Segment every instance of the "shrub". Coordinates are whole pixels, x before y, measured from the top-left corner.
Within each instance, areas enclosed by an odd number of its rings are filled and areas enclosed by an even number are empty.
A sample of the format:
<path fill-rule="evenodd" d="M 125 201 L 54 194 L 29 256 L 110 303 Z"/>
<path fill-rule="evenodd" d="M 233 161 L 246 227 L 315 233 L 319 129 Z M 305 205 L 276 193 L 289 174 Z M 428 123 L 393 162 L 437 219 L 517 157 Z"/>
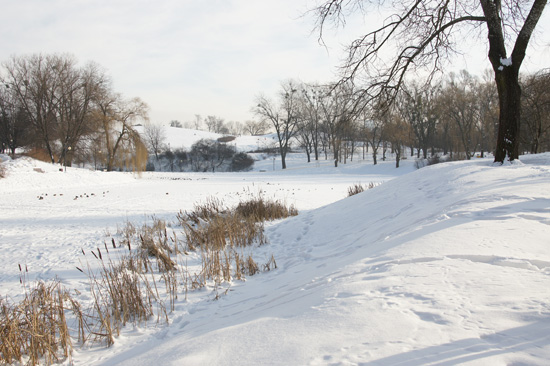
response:
<path fill-rule="evenodd" d="M 5 178 L 6 174 L 6 170 L 4 164 L 0 162 L 0 179 L 3 178 Z"/>
<path fill-rule="evenodd" d="M 254 164 L 254 159 L 250 156 L 243 152 L 241 152 L 234 155 L 231 162 L 231 170 L 235 172 L 238 171 L 246 171 L 251 169 L 251 168 Z"/>

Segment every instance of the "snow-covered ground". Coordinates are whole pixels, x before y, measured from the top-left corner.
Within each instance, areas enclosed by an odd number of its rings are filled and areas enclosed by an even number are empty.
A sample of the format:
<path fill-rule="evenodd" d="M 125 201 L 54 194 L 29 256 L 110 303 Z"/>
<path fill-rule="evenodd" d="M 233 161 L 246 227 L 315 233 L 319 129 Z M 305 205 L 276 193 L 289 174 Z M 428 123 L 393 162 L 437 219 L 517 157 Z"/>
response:
<path fill-rule="evenodd" d="M 415 170 L 411 159 L 402 162 L 402 167 L 395 170 L 393 160 L 374 166 L 370 162 L 354 161 L 335 169 L 327 162 L 305 164 L 303 155 L 289 161 L 289 170 L 283 171 L 269 159 L 257 163 L 255 171 L 247 173 L 145 173 L 140 177 L 125 173 L 108 173 L 69 168 L 65 174 L 56 166 L 25 159 L 6 162 L 8 177 L 0 180 L 0 282 L 0 295 L 16 299 L 20 291 L 18 264 L 27 264 L 30 280 L 58 278 L 67 287 L 85 289 L 88 281 L 75 269 L 84 251 L 94 249 L 127 221 L 141 223 L 156 217 L 175 222 L 175 214 L 213 195 L 232 205 L 244 195 L 262 190 L 269 197 L 281 198 L 297 207 L 301 214 L 266 227 L 269 244 L 258 248 L 258 256 L 275 257 L 278 269 L 232 283 L 229 292 L 215 301 L 212 292 L 201 290 L 187 300 L 179 299 L 169 325 L 129 326 L 112 347 L 76 350 L 73 361 L 75 365 L 447 365 L 456 364 L 487 365 L 548 365 L 550 354 L 550 153 L 522 157 L 521 163 L 496 167 L 487 159 L 441 164 Z M 346 198 L 348 186 L 357 183 L 384 183 L 359 195 Z"/>

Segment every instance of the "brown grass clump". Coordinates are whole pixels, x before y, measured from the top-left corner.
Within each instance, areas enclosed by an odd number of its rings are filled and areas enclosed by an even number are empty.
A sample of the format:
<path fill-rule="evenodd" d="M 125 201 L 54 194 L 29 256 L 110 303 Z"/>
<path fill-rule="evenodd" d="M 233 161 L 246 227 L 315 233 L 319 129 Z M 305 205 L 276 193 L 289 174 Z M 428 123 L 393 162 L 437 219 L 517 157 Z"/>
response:
<path fill-rule="evenodd" d="M 263 234 L 264 230 L 264 223 L 259 223 L 254 220 L 243 217 L 237 214 L 229 214 L 212 217 L 209 221 L 203 222 L 199 224 L 194 224 L 188 221 L 181 221 L 187 245 L 190 250 L 195 250 L 199 248 L 205 250 L 223 250 L 226 246 L 233 247 L 244 247 L 253 245 L 255 243 L 262 245 L 267 242 Z"/>
<path fill-rule="evenodd" d="M 191 221 L 196 224 L 198 224 L 203 221 L 207 221 L 213 218 L 225 213 L 227 210 L 222 200 L 215 197 L 208 197 L 205 203 L 199 204 L 195 204 L 193 210 L 188 213 L 184 213 L 180 212 L 178 215 L 179 220 Z"/>
<path fill-rule="evenodd" d="M 286 218 L 290 216 L 296 216 L 298 213 L 297 209 L 292 205 L 288 208 L 283 202 L 275 200 L 266 200 L 260 192 L 257 196 L 249 200 L 239 203 L 235 209 L 235 213 L 242 215 L 243 217 L 250 218 L 258 222 L 263 221 L 270 221 L 283 218 Z"/>
<path fill-rule="evenodd" d="M 141 262 L 135 262 L 145 266 L 140 270 L 147 271 L 148 257 L 154 257 L 157 261 L 157 267 L 160 272 L 171 271 L 175 269 L 175 262 L 171 260 L 170 255 L 177 251 L 177 242 L 176 238 L 169 237 L 165 221 L 152 217 L 153 222 L 152 225 L 144 224 L 141 228 L 137 228 L 134 224 L 127 222 L 124 227 L 118 229 L 116 233 L 122 237 L 122 245 L 126 246 L 131 251 L 133 247 L 143 257 Z"/>
<path fill-rule="evenodd" d="M 17 304 L 12 304 L 5 300 L 0 300 L 0 330 L 1 334 L 0 351 L 0 363 L 9 364 L 16 362 L 22 363 L 24 358 L 27 364 L 38 365 L 43 359 L 46 364 L 58 363 L 70 357 L 73 347 L 65 315 L 65 303 L 72 301 L 67 291 L 62 288 L 57 280 L 48 284 L 41 282 L 37 283 L 35 287 L 31 288 L 25 287 L 25 298 Z"/>
<path fill-rule="evenodd" d="M 288 207 L 280 201 L 266 200 L 261 193 L 247 201 L 242 202 L 232 209 L 226 208 L 218 199 L 209 199 L 206 204 L 196 206 L 191 213 L 180 212 L 177 217 L 184 231 L 187 249 L 191 251 L 200 250 L 201 255 L 202 269 L 200 274 L 196 275 L 192 287 L 204 286 L 208 280 L 212 280 L 217 284 L 234 278 L 240 280 L 259 272 L 277 268 L 274 258 L 262 266 L 257 264 L 251 256 L 243 253 L 244 248 L 266 244 L 267 240 L 264 235 L 264 222 L 296 215 L 298 211 L 292 206 Z"/>
<path fill-rule="evenodd" d="M 348 188 L 348 197 L 355 195 L 364 191 L 370 189 L 374 188 L 376 185 L 375 183 L 371 182 L 367 185 L 363 185 L 359 183 L 357 183 L 352 186 Z"/>
<path fill-rule="evenodd" d="M 0 179 L 5 178 L 6 176 L 6 170 L 4 164 L 0 162 Z"/>

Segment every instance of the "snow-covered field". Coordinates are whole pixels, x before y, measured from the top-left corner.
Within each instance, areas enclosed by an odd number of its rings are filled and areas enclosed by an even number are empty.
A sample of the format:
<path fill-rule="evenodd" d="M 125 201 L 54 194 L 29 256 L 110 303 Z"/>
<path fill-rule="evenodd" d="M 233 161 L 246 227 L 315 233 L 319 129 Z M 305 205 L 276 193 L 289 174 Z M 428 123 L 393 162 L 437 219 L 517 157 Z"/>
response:
<path fill-rule="evenodd" d="M 392 160 L 373 166 L 370 162 L 354 161 L 335 169 L 329 162 L 305 164 L 303 155 L 289 161 L 289 170 L 283 171 L 269 159 L 258 163 L 252 173 L 145 173 L 140 177 L 131 174 L 95 172 L 73 168 L 61 173 L 59 167 L 26 159 L 5 162 L 8 177 L 0 180 L 0 293 L 16 300 L 21 292 L 18 264 L 26 264 L 30 279 L 48 280 L 57 277 L 67 288 L 86 289 L 87 281 L 76 268 L 82 256 L 81 251 L 95 249 L 127 221 L 142 223 L 154 216 L 174 223 L 177 212 L 191 209 L 194 204 L 214 195 L 232 205 L 245 195 L 262 190 L 268 196 L 282 199 L 298 208 L 300 215 L 268 226 L 265 231 L 270 244 L 259 248 L 257 256 L 275 257 L 278 269 L 232 283 L 229 292 L 217 301 L 209 290 L 200 290 L 186 301 L 180 298 L 168 325 L 129 326 L 110 348 L 77 349 L 73 359 L 74 365 L 446 365 L 457 364 L 486 365 L 548 365 L 550 355 L 550 153 L 523 157 L 519 163 L 497 167 L 489 159 L 441 164 L 416 170 L 409 158 L 396 170 Z M 348 186 L 357 183 L 384 183 L 359 195 L 346 198 Z"/>

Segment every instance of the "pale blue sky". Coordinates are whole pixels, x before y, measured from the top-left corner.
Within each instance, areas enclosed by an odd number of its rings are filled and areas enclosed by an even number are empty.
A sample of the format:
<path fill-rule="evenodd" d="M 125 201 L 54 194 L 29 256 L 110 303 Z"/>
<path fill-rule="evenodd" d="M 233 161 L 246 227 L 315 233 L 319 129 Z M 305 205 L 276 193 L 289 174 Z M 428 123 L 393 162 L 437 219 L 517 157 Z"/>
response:
<path fill-rule="evenodd" d="M 12 55 L 59 52 L 73 54 L 81 62 L 94 61 L 104 67 L 113 80 L 115 90 L 127 97 L 139 97 L 149 104 L 151 121 L 164 124 L 174 119 L 182 121 L 192 120 L 195 114 L 219 116 L 228 120 L 244 121 L 253 118 L 250 110 L 258 93 L 274 95 L 283 79 L 294 78 L 309 82 L 326 82 L 334 79 L 334 72 L 342 56 L 342 45 L 352 34 L 359 35 L 365 29 L 363 21 L 350 22 L 346 31 L 325 32 L 328 50 L 318 44 L 312 17 L 301 17 L 314 1 L 310 0 L 155 0 L 0 0 L 1 9 L 0 16 L 0 61 L 5 61 Z M 530 55 L 525 70 L 541 67 L 550 67 L 550 55 L 548 41 L 541 40 L 536 56 Z M 456 63 L 475 70 L 488 67 L 483 48 L 476 55 L 457 58 Z"/>

